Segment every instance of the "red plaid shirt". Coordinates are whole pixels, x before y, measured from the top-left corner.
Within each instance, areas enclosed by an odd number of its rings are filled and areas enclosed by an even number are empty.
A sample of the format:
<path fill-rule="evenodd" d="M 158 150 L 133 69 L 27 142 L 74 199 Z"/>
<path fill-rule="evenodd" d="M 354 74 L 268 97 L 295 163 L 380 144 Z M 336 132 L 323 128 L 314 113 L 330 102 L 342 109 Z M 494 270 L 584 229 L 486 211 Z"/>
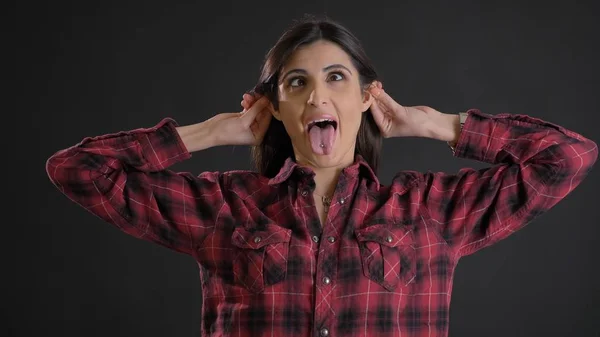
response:
<path fill-rule="evenodd" d="M 556 204 L 576 187 L 590 170 L 597 157 L 598 149 L 595 143 L 560 126 L 527 116 L 503 114 L 492 116 L 471 108 L 454 155 L 494 164 L 488 169 L 462 169 L 456 174 L 404 171 L 398 173 L 389 186 L 381 185 L 373 172 L 360 156 L 340 175 L 326 223 L 322 229 L 311 192 L 314 188 L 313 172 L 289 159 L 276 177 L 269 179 L 250 171 L 204 172 L 198 176 L 167 170 L 170 166 L 191 157 L 175 129 L 176 122 L 168 117 L 153 127 L 86 138 L 77 145 L 57 152 L 47 162 L 47 173 L 57 188 L 72 200 L 124 232 L 192 256 L 200 268 L 203 307 L 201 321 L 202 336 L 447 336 L 449 324 L 449 308 L 454 271 L 459 259 L 507 237 Z"/>

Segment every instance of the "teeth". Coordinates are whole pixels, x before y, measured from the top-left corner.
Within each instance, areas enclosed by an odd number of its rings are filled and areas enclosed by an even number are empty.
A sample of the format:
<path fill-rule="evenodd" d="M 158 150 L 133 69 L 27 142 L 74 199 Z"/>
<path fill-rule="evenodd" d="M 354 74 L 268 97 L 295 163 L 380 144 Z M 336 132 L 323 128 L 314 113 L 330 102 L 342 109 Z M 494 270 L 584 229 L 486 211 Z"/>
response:
<path fill-rule="evenodd" d="M 330 119 L 320 119 L 318 120 L 314 120 L 310 122 L 309 122 L 308 126 L 311 126 L 319 122 L 323 122 L 327 121 L 331 122 L 335 122 L 334 120 Z"/>

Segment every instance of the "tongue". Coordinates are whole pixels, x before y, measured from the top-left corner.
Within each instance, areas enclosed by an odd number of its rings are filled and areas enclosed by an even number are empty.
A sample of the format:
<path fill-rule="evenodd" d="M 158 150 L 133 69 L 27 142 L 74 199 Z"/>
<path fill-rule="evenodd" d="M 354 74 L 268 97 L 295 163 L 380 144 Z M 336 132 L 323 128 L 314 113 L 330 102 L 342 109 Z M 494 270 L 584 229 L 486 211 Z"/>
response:
<path fill-rule="evenodd" d="M 333 147 L 335 131 L 333 125 L 327 125 L 323 128 L 316 126 L 314 126 L 310 129 L 309 134 L 311 144 L 313 152 L 317 154 L 326 155 L 331 153 Z"/>

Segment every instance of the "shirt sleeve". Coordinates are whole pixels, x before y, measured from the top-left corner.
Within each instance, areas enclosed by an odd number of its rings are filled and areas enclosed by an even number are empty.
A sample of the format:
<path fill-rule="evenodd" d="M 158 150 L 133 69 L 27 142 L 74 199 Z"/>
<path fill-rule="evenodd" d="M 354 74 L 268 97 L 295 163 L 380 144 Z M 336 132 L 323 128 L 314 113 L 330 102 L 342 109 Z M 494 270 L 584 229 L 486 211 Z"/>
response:
<path fill-rule="evenodd" d="M 439 225 L 439 230 L 457 257 L 468 255 L 505 238 L 551 208 L 576 188 L 590 171 L 598 157 L 598 148 L 594 142 L 576 133 L 558 125 L 524 115 L 509 114 L 487 115 L 476 109 L 470 109 L 454 152 L 455 156 L 493 164 L 489 168 L 481 169 L 464 168 L 453 174 L 430 172 L 420 175 L 423 192 L 420 200 L 425 204 L 432 222 Z"/>
<path fill-rule="evenodd" d="M 85 138 L 78 144 L 55 153 L 46 161 L 46 171 L 51 181 L 63 194 L 82 207 L 126 233 L 135 237 L 161 245 L 179 252 L 191 255 L 196 243 L 201 242 L 207 231 L 214 227 L 214 215 L 223 203 L 223 175 L 216 172 L 206 172 L 196 177 L 186 172 L 172 172 L 168 167 L 191 157 L 175 128 L 178 124 L 173 119 L 165 118 L 154 127 Z"/>

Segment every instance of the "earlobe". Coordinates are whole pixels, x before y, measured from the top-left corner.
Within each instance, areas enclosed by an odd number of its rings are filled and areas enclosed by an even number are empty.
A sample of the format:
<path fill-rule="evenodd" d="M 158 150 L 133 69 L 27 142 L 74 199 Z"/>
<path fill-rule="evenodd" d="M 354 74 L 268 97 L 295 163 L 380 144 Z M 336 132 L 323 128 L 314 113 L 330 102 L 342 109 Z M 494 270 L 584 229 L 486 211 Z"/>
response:
<path fill-rule="evenodd" d="M 280 114 L 281 113 L 277 110 L 275 110 L 272 103 L 269 103 L 268 108 L 273 117 L 278 120 L 281 121 Z"/>
<path fill-rule="evenodd" d="M 363 112 L 364 112 L 372 105 L 374 98 L 374 97 L 370 92 L 369 90 L 365 90 L 363 100 Z"/>

